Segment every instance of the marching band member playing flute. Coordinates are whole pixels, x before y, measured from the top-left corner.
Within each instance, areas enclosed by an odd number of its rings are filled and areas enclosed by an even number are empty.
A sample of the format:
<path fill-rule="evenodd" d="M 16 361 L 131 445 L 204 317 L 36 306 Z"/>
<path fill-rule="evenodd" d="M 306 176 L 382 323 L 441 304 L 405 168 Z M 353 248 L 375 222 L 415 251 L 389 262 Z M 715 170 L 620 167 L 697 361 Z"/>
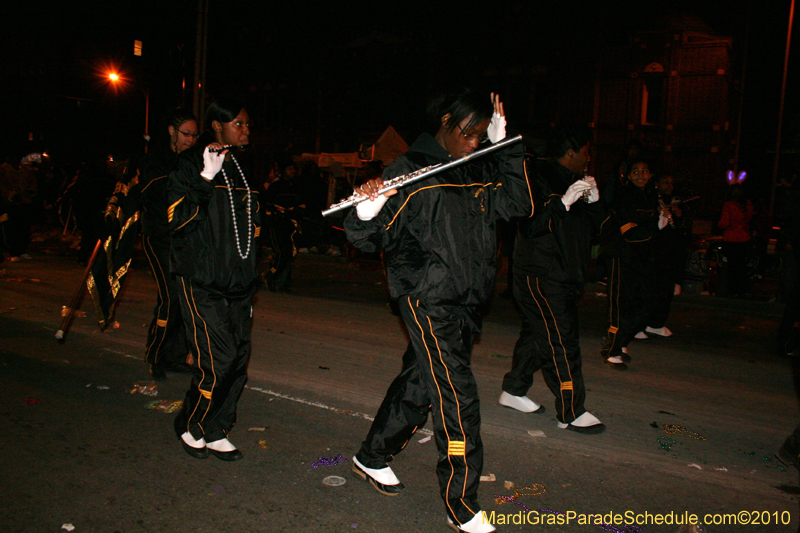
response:
<path fill-rule="evenodd" d="M 562 125 L 551 132 L 547 147 L 549 159 L 537 162 L 533 187 L 535 200 L 543 204 L 536 216 L 520 223 L 514 248 L 514 297 L 523 315 L 521 334 L 515 346 L 511 369 L 504 378 L 499 404 L 527 413 L 543 412 L 544 408 L 526 396 L 535 372 L 541 369 L 545 382 L 555 397 L 558 427 L 588 434 L 601 433 L 606 427 L 584 407 L 585 394 L 579 336 L 578 303 L 586 280 L 591 251 L 591 238 L 598 233 L 608 211 L 600 196 L 595 179 L 584 174 L 589 160 L 589 132 L 583 128 Z"/>
<path fill-rule="evenodd" d="M 239 460 L 243 455 L 227 438 L 236 421 L 237 402 L 247 379 L 247 366 L 250 355 L 250 326 L 257 271 L 256 255 L 260 230 L 260 217 L 257 188 L 251 188 L 254 178 L 239 159 L 227 150 L 218 150 L 225 145 L 242 146 L 249 142 L 249 116 L 243 105 L 234 99 L 220 98 L 211 104 L 205 115 L 205 132 L 196 146 L 181 153 L 177 170 L 170 174 L 167 186 L 169 202 L 168 215 L 171 232 L 170 265 L 180 284 L 180 305 L 193 357 L 193 379 L 175 422 L 175 430 L 184 449 L 193 457 L 202 459 L 211 454 L 225 461 Z"/>
<path fill-rule="evenodd" d="M 383 179 L 373 179 L 361 186 L 360 193 L 370 197 L 349 213 L 344 224 L 348 239 L 366 253 L 383 249 L 391 297 L 396 298 L 410 338 L 401 371 L 389 388 L 373 424 L 354 459 L 354 472 L 383 494 L 393 496 L 405 488 L 388 465 L 432 412 L 438 453 L 437 473 L 449 525 L 459 531 L 478 533 L 496 531 L 485 519 L 476 497 L 483 463 L 478 392 L 470 363 L 473 340 L 481 329 L 482 319 L 479 308 L 492 295 L 496 266 L 496 220 L 533 215 L 532 199 L 524 168 L 524 149 L 518 143 L 410 185 L 378 195 Z M 429 104 L 429 115 L 434 121 L 435 135 L 423 133 L 404 155 L 395 160 L 383 173 L 386 180 L 437 163 L 446 163 L 474 152 L 489 136 L 494 143 L 505 137 L 505 118 L 500 98 L 466 89 L 439 97 Z"/>

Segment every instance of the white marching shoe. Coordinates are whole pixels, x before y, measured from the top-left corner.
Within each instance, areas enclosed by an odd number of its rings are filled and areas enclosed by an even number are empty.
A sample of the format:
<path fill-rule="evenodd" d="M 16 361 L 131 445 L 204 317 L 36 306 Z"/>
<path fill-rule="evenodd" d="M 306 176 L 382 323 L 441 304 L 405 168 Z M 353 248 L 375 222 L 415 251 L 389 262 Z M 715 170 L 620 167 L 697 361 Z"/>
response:
<path fill-rule="evenodd" d="M 448 525 L 457 531 L 469 533 L 491 533 L 496 531 L 496 529 L 492 524 L 488 522 L 488 519 L 483 511 L 478 511 L 471 520 L 459 526 L 453 523 L 449 516 L 447 519 Z"/>
<path fill-rule="evenodd" d="M 639 331 L 634 337 L 635 339 L 642 340 L 648 339 L 650 337 L 643 331 Z"/>
<path fill-rule="evenodd" d="M 570 423 L 557 422 L 557 426 L 561 429 L 566 429 L 584 434 L 597 434 L 603 432 L 606 428 L 604 424 L 592 414 L 587 411 Z"/>
<path fill-rule="evenodd" d="M 668 337 L 672 336 L 672 332 L 666 327 L 656 328 L 652 328 L 648 326 L 645 331 L 652 334 L 664 337 Z"/>
<path fill-rule="evenodd" d="M 526 413 L 540 413 L 544 412 L 544 407 L 525 396 L 514 396 L 504 391 L 498 400 L 501 405 Z"/>
<path fill-rule="evenodd" d="M 391 468 L 387 466 L 380 469 L 371 469 L 366 467 L 358 461 L 354 455 L 352 469 L 353 473 L 363 480 L 367 481 L 379 492 L 388 496 L 394 496 L 404 490 L 404 486 L 399 480 L 393 472 Z"/>
<path fill-rule="evenodd" d="M 236 448 L 226 437 L 218 440 L 206 443 L 206 447 L 211 454 L 224 461 L 235 461 L 243 458 L 243 453 Z"/>

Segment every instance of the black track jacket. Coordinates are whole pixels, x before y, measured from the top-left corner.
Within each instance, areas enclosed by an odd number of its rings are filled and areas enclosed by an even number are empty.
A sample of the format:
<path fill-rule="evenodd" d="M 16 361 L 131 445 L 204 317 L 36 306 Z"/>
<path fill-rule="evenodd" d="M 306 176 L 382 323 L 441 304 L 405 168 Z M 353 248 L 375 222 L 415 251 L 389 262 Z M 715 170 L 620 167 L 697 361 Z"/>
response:
<path fill-rule="evenodd" d="M 205 146 L 197 145 L 179 154 L 178 168 L 169 175 L 167 186 L 169 207 L 168 216 L 171 232 L 170 268 L 172 273 L 190 279 L 211 291 L 233 297 L 243 296 L 252 291 L 257 274 L 256 258 L 261 224 L 257 191 L 254 187 L 255 177 L 247 171 L 239 157 L 239 163 L 250 185 L 252 224 L 250 253 L 246 260 L 241 259 L 237 247 L 228 189 L 221 170 L 210 182 L 199 175 L 203 168 L 203 151 Z M 224 162 L 223 168 L 232 184 L 239 244 L 243 253 L 247 251 L 247 196 L 243 181 L 233 160 Z"/>
<path fill-rule="evenodd" d="M 603 225 L 603 244 L 600 252 L 609 257 L 628 258 L 634 258 L 649 261 L 653 261 L 653 250 L 654 238 L 659 233 L 658 225 L 659 213 L 658 194 L 650 182 L 643 190 L 636 187 L 632 182 L 628 181 L 618 192 L 613 204 L 611 216 Z"/>
<path fill-rule="evenodd" d="M 548 278 L 559 283 L 584 286 L 591 253 L 591 238 L 599 233 L 601 225 L 608 215 L 608 208 L 600 201 L 589 204 L 579 199 L 567 211 L 561 199 L 568 187 L 583 176 L 571 172 L 555 160 L 541 160 L 536 163 L 533 188 L 536 205 L 541 207 L 533 218 L 520 222 L 515 244 L 513 268 L 516 274 Z"/>
<path fill-rule="evenodd" d="M 141 217 L 143 234 L 169 243 L 169 225 L 167 217 L 168 208 L 167 197 L 167 178 L 170 172 L 177 167 L 178 154 L 163 149 L 162 151 L 154 151 L 143 158 L 139 164 L 138 179 L 138 189 L 141 196 L 142 213 Z"/>
<path fill-rule="evenodd" d="M 354 208 L 345 219 L 344 224 L 348 239 L 360 250 L 371 253 L 383 248 L 390 291 L 394 298 L 409 297 L 431 305 L 476 306 L 488 301 L 493 291 L 497 246 L 495 225 L 497 220 L 533 214 L 532 198 L 525 171 L 523 145 L 518 143 L 478 158 L 402 188 L 390 198 L 377 216 L 369 221 L 360 221 Z M 429 133 L 421 135 L 405 154 L 393 161 L 384 171 L 383 178 L 387 180 L 433 164 L 450 162 L 451 158 Z"/>

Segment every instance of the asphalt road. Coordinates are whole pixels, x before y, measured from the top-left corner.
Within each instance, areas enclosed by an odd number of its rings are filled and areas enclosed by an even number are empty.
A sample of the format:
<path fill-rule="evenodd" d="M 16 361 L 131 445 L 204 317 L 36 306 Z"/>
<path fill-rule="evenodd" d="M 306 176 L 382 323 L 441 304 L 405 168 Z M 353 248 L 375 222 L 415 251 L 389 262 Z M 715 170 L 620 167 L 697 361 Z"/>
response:
<path fill-rule="evenodd" d="M 448 532 L 435 474 L 436 446 L 420 431 L 392 466 L 407 488 L 399 497 L 387 498 L 350 474 L 351 461 L 399 364 L 407 341 L 399 320 L 387 311 L 385 285 L 378 263 L 317 256 L 299 256 L 295 264 L 294 295 L 259 292 L 255 306 L 250 380 L 240 402 L 239 421 L 230 438 L 246 455 L 238 463 L 192 459 L 181 449 L 172 430 L 172 414 L 144 408 L 154 400 L 181 400 L 189 378 L 172 373 L 153 398 L 131 393 L 134 383 L 151 381 L 142 360 L 147 325 L 155 300 L 155 286 L 141 259 L 136 261 L 117 312 L 120 327 L 98 330 L 87 298 L 64 344 L 54 341 L 62 306 L 68 303 L 83 270 L 74 260 L 40 244 L 30 261 L 0 265 L 0 435 L 2 486 L 0 532 L 56 532 L 69 523 L 77 532 Z M 512 302 L 495 297 L 474 351 L 473 366 L 482 399 L 485 474 L 494 474 L 497 481 L 481 483 L 480 496 L 484 510 L 515 519 L 526 508 L 556 520 L 562 513 L 675 514 L 736 514 L 769 525 L 703 525 L 704 532 L 797 531 L 800 520 L 798 472 L 781 468 L 772 455 L 800 420 L 791 363 L 772 354 L 772 340 L 781 309 L 774 304 L 686 295 L 676 299 L 669 323 L 675 337 L 633 343 L 631 371 L 618 372 L 603 366 L 599 354 L 606 300 L 589 287 L 582 303 L 582 343 L 588 407 L 609 429 L 596 437 L 556 429 L 552 395 L 538 376 L 529 395 L 547 407 L 545 415 L 525 415 L 496 404 L 520 323 Z M 499 531 L 599 532 L 678 533 L 680 525 L 638 525 L 640 529 L 578 524 L 513 524 L 498 527 Z M 495 495 L 514 495 L 505 480 L 519 487 L 542 486 L 544 494 L 518 496 L 518 504 L 497 505 Z M 665 434 L 663 424 L 679 424 L 705 440 Z M 345 462 L 332 466 L 319 465 L 320 458 L 340 455 Z M 322 484 L 329 475 L 346 479 L 339 487 Z"/>

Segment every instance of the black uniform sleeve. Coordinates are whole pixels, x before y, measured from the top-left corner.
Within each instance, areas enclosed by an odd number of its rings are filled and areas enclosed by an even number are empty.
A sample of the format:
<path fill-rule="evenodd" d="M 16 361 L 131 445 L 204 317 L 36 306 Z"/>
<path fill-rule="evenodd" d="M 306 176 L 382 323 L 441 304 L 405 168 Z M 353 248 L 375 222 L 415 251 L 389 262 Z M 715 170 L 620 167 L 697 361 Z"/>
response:
<path fill-rule="evenodd" d="M 493 205 L 497 217 L 506 220 L 516 217 L 533 217 L 536 210 L 531 185 L 529 181 L 525 160 L 524 147 L 519 143 L 508 148 L 499 150 L 496 154 L 496 159 L 489 167 L 491 174 L 489 178 L 494 185 L 490 193 L 493 197 Z"/>
<path fill-rule="evenodd" d="M 634 202 L 630 201 L 629 195 L 620 195 L 619 199 L 615 201 L 613 209 L 614 218 L 621 234 L 624 240 L 629 243 L 638 243 L 650 241 L 654 236 L 657 230 L 657 217 L 655 220 L 650 211 L 644 210 Z"/>
<path fill-rule="evenodd" d="M 602 225 L 608 218 L 610 214 L 610 209 L 601 197 L 599 201 L 587 205 L 587 211 L 589 214 L 593 226 L 598 234 L 601 232 Z"/>
<path fill-rule="evenodd" d="M 536 238 L 556 231 L 560 222 L 567 213 L 566 207 L 561 200 L 562 195 L 555 193 L 544 172 L 537 171 L 533 186 L 533 200 L 537 208 L 533 217 L 520 224 L 520 233 L 527 238 Z"/>
<path fill-rule="evenodd" d="M 208 205 L 214 191 L 213 181 L 208 181 L 200 175 L 202 168 L 202 159 L 199 164 L 196 158 L 182 155 L 178 164 L 178 168 L 169 175 L 167 186 L 168 196 L 168 219 L 171 231 L 181 230 L 187 233 L 192 231 L 198 223 L 208 217 Z"/>
<path fill-rule="evenodd" d="M 404 208 L 408 197 L 418 187 L 399 188 L 397 193 L 388 199 L 386 203 L 376 217 L 368 221 L 359 220 L 355 206 L 351 208 L 344 221 L 344 227 L 348 240 L 358 249 L 368 253 L 373 252 L 389 247 L 396 240 L 400 230 L 405 226 L 409 217 L 413 217 L 414 209 Z M 385 170 L 382 177 L 384 181 L 410 172 L 417 169 L 404 156 L 394 160 Z"/>

